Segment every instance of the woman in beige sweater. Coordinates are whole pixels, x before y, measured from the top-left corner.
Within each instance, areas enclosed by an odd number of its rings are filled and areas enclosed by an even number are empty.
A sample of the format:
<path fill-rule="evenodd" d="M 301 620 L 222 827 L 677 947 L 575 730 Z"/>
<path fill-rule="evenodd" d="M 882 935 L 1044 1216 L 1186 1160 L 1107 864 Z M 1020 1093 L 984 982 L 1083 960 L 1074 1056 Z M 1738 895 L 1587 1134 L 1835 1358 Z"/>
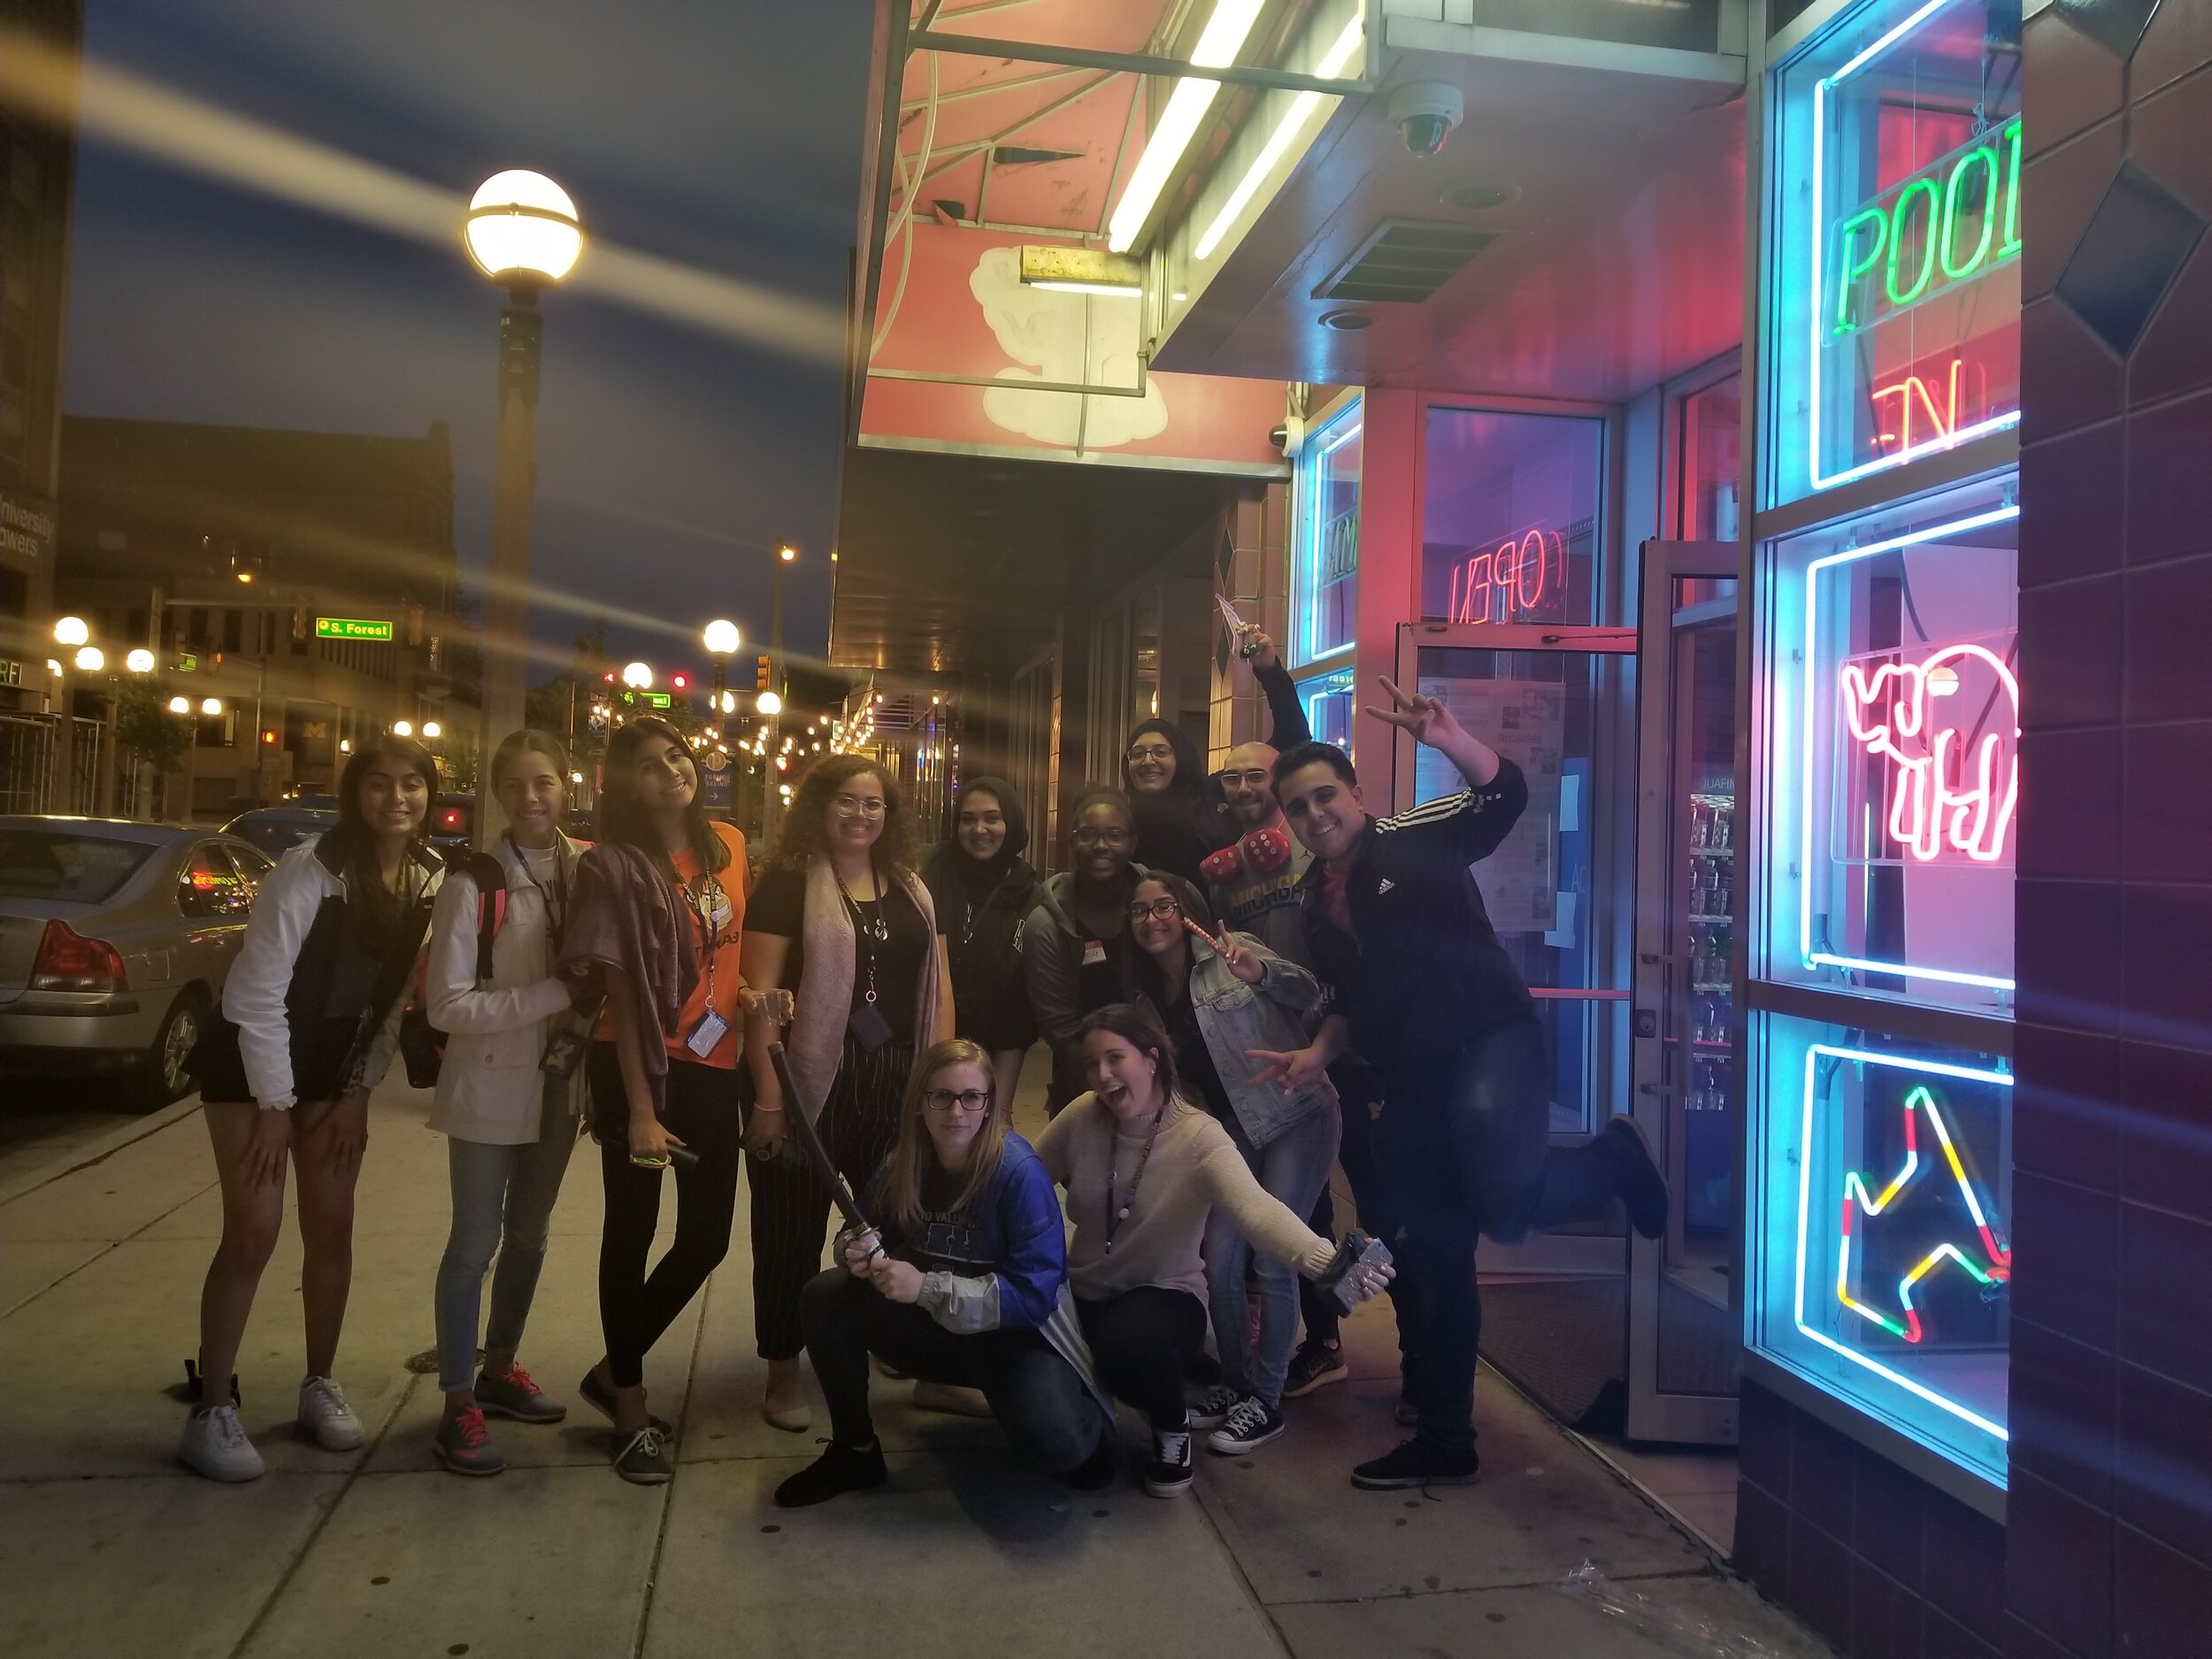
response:
<path fill-rule="evenodd" d="M 1102 1379 L 1113 1394 L 1148 1415 L 1155 1442 L 1145 1488 L 1158 1498 L 1180 1495 L 1192 1479 L 1191 1425 L 1183 1394 L 1183 1379 L 1203 1339 L 1208 1316 L 1201 1246 L 1210 1213 L 1222 1210 L 1258 1250 L 1314 1279 L 1330 1264 L 1335 1248 L 1263 1189 L 1220 1123 L 1180 1096 L 1171 1042 L 1152 1013 L 1132 1004 L 1113 1004 L 1087 1017 L 1079 1036 L 1092 1092 L 1076 1098 L 1045 1130 L 1034 1148 L 1065 1196 L 1073 1233 L 1068 1247 L 1069 1276 L 1079 1315 Z M 1362 1297 L 1381 1291 L 1391 1275 L 1386 1268 L 1361 1271 L 1355 1283 Z"/>

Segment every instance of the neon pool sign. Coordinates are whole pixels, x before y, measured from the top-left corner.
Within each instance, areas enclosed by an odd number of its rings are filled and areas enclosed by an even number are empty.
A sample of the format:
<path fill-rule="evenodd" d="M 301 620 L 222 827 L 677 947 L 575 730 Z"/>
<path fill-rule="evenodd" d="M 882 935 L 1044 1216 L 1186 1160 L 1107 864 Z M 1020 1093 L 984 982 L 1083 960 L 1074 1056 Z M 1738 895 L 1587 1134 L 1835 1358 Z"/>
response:
<path fill-rule="evenodd" d="M 2015 1079 L 2007 1072 L 1817 1043 L 1809 1045 L 1804 1072 L 1801 1131 L 1793 1322 L 1799 1334 L 2002 1442 L 2009 1439 L 2005 1425 L 1809 1323 L 1807 1307 L 1814 1205 L 1813 1174 L 1819 1064 L 1824 1057 L 1909 1071 L 1920 1079 L 1940 1077 L 2010 1088 Z M 1895 1320 L 1862 1307 L 1847 1294 L 1854 1199 L 1865 1200 L 1866 1186 L 1855 1174 L 1847 1177 L 1841 1243 L 1843 1257 L 1836 1293 L 1847 1307 L 1910 1341 L 1919 1340 L 1917 1316 L 1911 1301 L 1913 1288 L 1942 1261 L 1955 1259 L 1980 1281 L 1998 1282 L 2010 1279 L 2010 1251 L 1972 1187 L 1925 1081 L 1906 1097 L 1908 1164 L 1875 1203 L 1861 1205 L 1869 1215 L 1886 1210 L 1918 1171 L 1917 1142 L 1911 1125 L 1917 1102 L 1927 1099 L 1926 1111 L 1977 1230 L 1981 1250 L 1978 1262 L 1953 1241 L 1939 1246 L 1905 1275 L 1897 1290 L 1903 1317 Z"/>
<path fill-rule="evenodd" d="M 1824 196 L 1829 94 L 1902 41 L 1955 0 L 1930 0 L 1829 76 L 1816 81 L 1812 88 L 1809 349 L 1807 360 L 1808 464 L 1812 488 L 1824 489 L 2019 424 L 2017 408 L 1961 427 L 1955 424 L 1921 445 L 1900 444 L 1895 449 L 1831 474 L 1822 471 L 1822 353 L 1832 342 L 1857 351 L 1856 334 L 1902 313 L 1936 292 L 1939 269 L 1945 286 L 1962 284 L 2016 258 L 2020 129 L 2017 117 L 1856 210 L 1837 226 L 1836 256 L 1832 263 Z M 1970 220 L 1978 225 L 1971 251 L 1962 259 L 1956 232 Z M 1983 190 L 1978 205 L 1966 198 L 1970 187 Z M 1879 290 L 1867 304 L 1864 288 L 1878 281 Z"/>
<path fill-rule="evenodd" d="M 1566 575 L 1566 538 L 1560 532 L 1532 529 L 1517 537 L 1507 536 L 1494 550 L 1478 553 L 1451 568 L 1447 620 L 1465 624 L 1502 623 L 1523 619 L 1538 620 L 1537 607 L 1548 597 L 1555 602 L 1563 595 Z"/>
<path fill-rule="evenodd" d="M 1858 560 L 1967 533 L 2018 518 L 2019 507 L 2012 503 L 1811 560 L 1804 573 L 1802 661 L 1809 673 L 1801 700 L 1798 779 L 1800 831 L 1800 954 L 1807 966 L 1905 976 L 2009 993 L 2016 987 L 2013 978 L 1845 956 L 1816 945 L 1814 892 L 1816 767 L 1823 754 L 1816 741 L 1820 698 L 1813 694 L 1819 682 L 1809 679 L 1813 665 L 1819 661 L 1818 593 L 1820 580 L 1827 572 Z M 1971 826 L 1967 845 L 1951 842 L 1957 850 L 1970 852 L 1971 844 L 1989 845 L 1988 833 L 1993 825 L 2000 849 L 2016 795 L 2016 778 L 2008 768 L 2001 787 L 1993 775 L 1989 802 L 2003 807 L 2001 823 L 1993 810 L 1972 819 L 1977 798 L 1970 794 L 1961 799 L 1947 782 L 1939 793 L 1932 776 L 1920 796 L 1924 818 L 1915 824 L 1908 809 L 1905 824 L 1922 832 L 1931 820 L 1944 837 Z M 1925 730 L 1926 675 L 1932 667 L 1949 667 L 1931 659 L 1920 664 L 1919 710 L 1910 733 L 1897 729 L 1893 708 L 1892 737 L 1918 738 Z M 2000 686 L 2008 686 L 2013 712 L 2011 729 L 2016 733 L 2018 684 L 2007 669 Z M 1874 680 L 1862 680 L 1870 692 L 1887 685 L 1878 674 Z M 1855 720 L 1850 726 L 1855 737 L 1863 727 Z"/>
<path fill-rule="evenodd" d="M 2007 663 L 1982 645 L 1964 643 L 1937 649 L 1917 664 L 1881 662 L 1870 676 L 1861 663 L 1846 664 L 1840 673 L 1839 699 L 1849 735 L 1869 753 L 1889 760 L 1895 768 L 1887 825 L 1890 836 L 1920 862 L 1933 862 L 1948 849 L 1985 864 L 2001 860 L 2017 802 L 2019 686 Z M 1995 678 L 2004 706 L 1982 710 L 1982 724 L 1993 714 L 1998 730 L 1962 734 L 1956 724 L 1938 726 L 1936 701 L 1956 697 L 1963 686 L 1957 664 L 1981 664 Z"/>

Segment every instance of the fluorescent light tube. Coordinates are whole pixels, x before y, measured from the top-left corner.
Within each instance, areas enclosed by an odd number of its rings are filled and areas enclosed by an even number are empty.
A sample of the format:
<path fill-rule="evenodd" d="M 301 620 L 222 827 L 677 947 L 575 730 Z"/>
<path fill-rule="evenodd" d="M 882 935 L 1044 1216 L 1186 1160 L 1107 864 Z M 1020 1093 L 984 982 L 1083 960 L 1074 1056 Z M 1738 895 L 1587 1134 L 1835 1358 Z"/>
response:
<path fill-rule="evenodd" d="M 1187 77 L 1179 80 L 1109 222 L 1109 249 L 1125 253 L 1133 246 L 1221 87 L 1218 81 Z M 1233 64 L 1262 7 L 1263 0 L 1218 0 L 1189 60 L 1194 67 L 1225 67 Z"/>

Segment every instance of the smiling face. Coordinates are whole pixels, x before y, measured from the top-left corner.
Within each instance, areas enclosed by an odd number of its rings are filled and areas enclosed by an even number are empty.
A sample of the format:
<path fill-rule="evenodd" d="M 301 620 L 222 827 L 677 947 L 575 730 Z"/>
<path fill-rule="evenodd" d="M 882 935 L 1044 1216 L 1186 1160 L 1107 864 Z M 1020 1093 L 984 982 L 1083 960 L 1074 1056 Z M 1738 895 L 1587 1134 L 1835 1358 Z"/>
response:
<path fill-rule="evenodd" d="M 1264 827 L 1275 822 L 1280 812 L 1272 785 L 1271 770 L 1278 752 L 1269 744 L 1255 742 L 1240 745 L 1232 750 L 1219 778 L 1225 803 L 1239 826 L 1245 830 Z"/>
<path fill-rule="evenodd" d="M 1314 762 L 1283 777 L 1276 790 L 1286 818 L 1300 841 L 1317 856 L 1329 862 L 1348 856 L 1369 818 L 1358 786 L 1345 780 L 1325 762 Z"/>
<path fill-rule="evenodd" d="M 1165 1106 L 1164 1092 L 1160 1087 L 1158 1056 L 1110 1030 L 1095 1030 L 1084 1036 L 1083 1048 L 1087 1079 L 1103 1104 L 1121 1121 L 1136 1121 L 1151 1116 Z"/>
<path fill-rule="evenodd" d="M 872 772 L 859 772 L 840 784 L 827 803 L 825 826 L 832 852 L 867 853 L 882 835 L 888 809 L 882 780 Z"/>
<path fill-rule="evenodd" d="M 1183 912 L 1179 900 L 1166 883 L 1153 878 L 1139 881 L 1130 902 L 1131 927 L 1135 942 L 1150 956 L 1156 958 L 1173 954 L 1185 937 Z"/>
<path fill-rule="evenodd" d="M 565 803 L 566 784 L 551 756 L 526 749 L 511 759 L 500 772 L 495 787 L 496 795 L 505 813 L 515 841 L 521 846 L 541 848 L 551 845 Z"/>
<path fill-rule="evenodd" d="M 647 735 L 639 747 L 629 776 L 639 802 L 654 818 L 663 820 L 680 817 L 698 792 L 698 776 L 695 763 L 680 745 L 658 735 Z"/>
<path fill-rule="evenodd" d="M 994 794 L 987 790 L 970 790 L 962 795 L 956 830 L 958 843 L 964 854 L 982 864 L 996 856 L 1006 841 L 1008 829 L 1002 805 Z"/>
<path fill-rule="evenodd" d="M 1153 795 L 1164 793 L 1173 784 L 1177 771 L 1176 751 L 1166 735 L 1156 729 L 1141 733 L 1133 739 L 1125 753 L 1130 787 L 1138 794 Z"/>
<path fill-rule="evenodd" d="M 1082 808 L 1071 833 L 1076 872 L 1089 882 L 1102 887 L 1118 882 L 1127 871 L 1134 835 L 1128 813 L 1111 802 L 1094 801 Z"/>
<path fill-rule="evenodd" d="M 360 780 L 356 796 L 363 819 L 370 831 L 389 845 L 403 845 L 419 833 L 431 803 L 428 780 L 403 757 L 378 756 Z"/>
<path fill-rule="evenodd" d="M 975 1062 L 956 1062 L 942 1067 L 928 1079 L 921 1096 L 925 1125 L 942 1166 L 949 1170 L 964 1167 L 971 1148 L 987 1123 L 992 1109 L 993 1078 L 986 1066 Z"/>

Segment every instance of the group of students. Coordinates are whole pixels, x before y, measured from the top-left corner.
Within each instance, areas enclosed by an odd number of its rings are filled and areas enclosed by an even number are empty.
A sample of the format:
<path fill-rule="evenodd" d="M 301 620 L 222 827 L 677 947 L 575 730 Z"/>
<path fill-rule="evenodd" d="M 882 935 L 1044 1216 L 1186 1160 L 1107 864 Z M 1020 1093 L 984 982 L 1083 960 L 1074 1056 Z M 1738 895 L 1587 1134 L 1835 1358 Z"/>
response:
<path fill-rule="evenodd" d="M 1326 1179 L 1340 1158 L 1368 1229 L 1389 1239 L 1397 1264 L 1355 1268 L 1347 1298 L 1393 1294 L 1406 1375 L 1398 1415 L 1414 1438 L 1353 1473 L 1363 1487 L 1471 1479 L 1477 1234 L 1510 1240 L 1623 1197 L 1640 1232 L 1663 1226 L 1667 1192 L 1640 1134 L 1620 1120 L 1584 1147 L 1548 1150 L 1543 1048 L 1527 991 L 1490 926 L 1469 867 L 1500 842 L 1527 800 L 1520 773 L 1431 700 L 1398 692 L 1378 715 L 1449 757 L 1469 787 L 1395 818 L 1370 818 L 1343 752 L 1310 741 L 1294 692 L 1261 637 L 1256 664 L 1286 749 L 1248 743 L 1212 776 L 1179 728 L 1148 720 L 1131 735 L 1120 791 L 1092 789 L 1074 809 L 1070 872 L 1040 881 L 1016 791 L 979 777 L 959 792 L 954 836 L 923 865 L 896 780 L 870 758 L 833 755 L 808 770 L 756 880 L 741 833 L 706 816 L 697 760 L 677 729 L 650 717 L 621 726 L 606 752 L 595 846 L 562 833 L 568 762 L 556 739 L 518 731 L 486 769 L 509 827 L 494 848 L 444 869 L 422 839 L 436 763 L 407 739 L 365 745 L 341 778 L 339 825 L 268 874 L 198 1069 L 224 1201 L 224 1236 L 207 1274 L 181 1461 L 215 1479 L 252 1479 L 263 1463 L 239 1422 L 234 1364 L 258 1279 L 278 1239 L 288 1164 L 297 1171 L 307 1352 L 298 1426 L 327 1449 L 357 1448 L 364 1431 L 332 1374 L 349 1281 L 353 1192 L 366 1141 L 367 1098 L 403 1043 L 436 1077 L 431 1123 L 449 1137 L 453 1218 L 434 1295 L 443 1402 L 434 1451 L 459 1474 L 503 1467 L 486 1418 L 553 1423 L 565 1413 L 516 1360 L 579 1122 L 599 1144 L 605 1213 L 597 1286 L 604 1351 L 576 1392 L 612 1423 L 616 1472 L 641 1485 L 670 1479 L 672 1426 L 649 1411 L 642 1361 L 726 1255 L 745 1171 L 764 1419 L 793 1433 L 811 1428 L 798 1361 L 810 1358 L 833 1420 L 827 1451 L 778 1489 L 779 1504 L 808 1505 L 884 1479 L 868 1406 L 868 1357 L 924 1388 L 971 1390 L 1036 1465 L 1083 1490 L 1107 1485 L 1120 1466 L 1117 1400 L 1150 1425 L 1145 1489 L 1169 1497 L 1189 1486 L 1194 1433 L 1233 1455 L 1282 1432 L 1284 1399 L 1344 1375 L 1332 1297 L 1298 1292 L 1335 1258 Z M 1009 1123 L 1024 1055 L 1040 1034 L 1051 1044 L 1050 1122 L 1033 1147 Z M 872 1225 L 840 1233 L 822 1269 L 833 1182 L 789 1133 L 802 1113 Z M 672 1242 L 649 1262 L 664 1179 L 677 1189 Z"/>

